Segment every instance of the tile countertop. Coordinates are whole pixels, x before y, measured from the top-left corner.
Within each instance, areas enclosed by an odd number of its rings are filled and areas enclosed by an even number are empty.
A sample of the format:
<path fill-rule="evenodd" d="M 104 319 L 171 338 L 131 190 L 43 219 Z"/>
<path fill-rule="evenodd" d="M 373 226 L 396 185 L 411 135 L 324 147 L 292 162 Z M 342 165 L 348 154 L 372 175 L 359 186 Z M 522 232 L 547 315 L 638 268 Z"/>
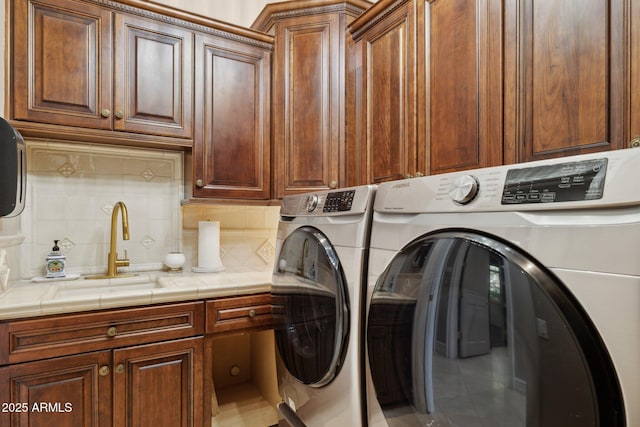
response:
<path fill-rule="evenodd" d="M 252 294 L 271 291 L 271 271 L 223 272 L 217 273 L 194 273 L 190 272 L 176 273 L 150 272 L 140 273 L 135 276 L 112 279 L 86 280 L 82 277 L 76 280 L 58 281 L 54 279 L 45 282 L 35 283 L 30 281 L 16 282 L 0 295 L 0 320 L 21 318 L 55 314 L 183 301 Z"/>

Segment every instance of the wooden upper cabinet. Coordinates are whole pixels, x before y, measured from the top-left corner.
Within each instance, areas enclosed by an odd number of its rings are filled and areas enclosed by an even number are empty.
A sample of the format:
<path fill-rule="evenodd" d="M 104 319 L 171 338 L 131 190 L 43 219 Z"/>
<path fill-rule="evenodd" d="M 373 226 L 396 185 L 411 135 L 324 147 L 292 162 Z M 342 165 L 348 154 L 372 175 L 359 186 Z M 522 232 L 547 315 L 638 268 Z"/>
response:
<path fill-rule="evenodd" d="M 274 196 L 281 199 L 284 195 L 345 186 L 346 118 L 346 74 L 352 41 L 346 41 L 346 26 L 371 3 L 360 0 L 337 1 L 315 0 L 274 3 L 267 5 L 251 28 L 275 35 L 273 79 L 273 168 Z"/>
<path fill-rule="evenodd" d="M 339 180 L 339 137 L 336 130 L 331 129 L 331 124 L 338 121 L 340 102 L 338 89 L 339 61 L 332 60 L 332 54 L 339 57 L 341 49 L 337 16 L 305 18 L 304 22 L 294 19 L 279 23 L 276 35 L 276 65 L 274 87 L 274 105 L 283 107 L 275 109 L 275 139 L 278 143 L 275 148 L 276 166 L 274 180 L 277 198 L 291 193 L 332 187 L 331 182 Z"/>
<path fill-rule="evenodd" d="M 517 5 L 507 2 L 505 39 L 506 43 L 506 59 L 507 115 L 505 119 L 506 138 L 517 141 L 508 156 L 508 161 L 525 161 L 574 154 L 622 148 L 628 145 L 631 138 L 640 136 L 638 113 L 638 38 L 632 39 L 633 33 L 637 36 L 638 10 L 623 0 L 586 0 L 578 2 L 551 2 L 535 0 L 525 0 Z"/>
<path fill-rule="evenodd" d="M 360 183 L 375 183 L 408 177 L 496 165 L 502 163 L 502 109 L 501 36 L 502 8 L 497 0 L 474 1 L 468 0 L 411 0 L 403 2 L 381 0 L 350 25 L 349 29 L 355 40 L 362 44 L 361 99 L 359 137 L 362 141 L 362 156 L 349 162 L 360 172 Z"/>
<path fill-rule="evenodd" d="M 257 199 L 269 199 L 271 194 L 270 177 L 270 160 L 271 137 L 270 131 L 271 73 L 271 60 L 273 44 L 257 40 L 233 41 L 213 36 L 197 35 L 196 40 L 196 124 L 193 154 L 194 197 L 207 197 Z"/>
<path fill-rule="evenodd" d="M 403 178 L 416 173 L 418 166 L 415 122 L 416 124 L 415 12 L 411 4 L 406 3 L 365 32 L 360 40 L 363 58 L 361 71 L 363 88 L 361 101 L 362 126 L 361 131 L 365 141 L 362 148 L 361 167 L 361 183 L 374 183 Z"/>
<path fill-rule="evenodd" d="M 111 120 L 102 116 L 102 109 L 111 109 L 112 97 L 112 27 L 111 12 L 98 6 L 66 0 L 46 1 L 15 0 L 14 5 L 13 28 L 13 82 L 13 114 L 15 119 L 103 129 L 111 129 Z"/>
<path fill-rule="evenodd" d="M 630 44 L 629 50 L 630 58 L 629 74 L 630 78 L 630 87 L 628 92 L 630 97 L 630 109 L 628 113 L 629 121 L 629 135 L 630 145 L 634 147 L 640 147 L 640 7 L 631 8 L 629 19 L 630 23 L 629 28 L 631 33 L 629 39 L 635 41 Z"/>
<path fill-rule="evenodd" d="M 500 2 L 492 0 L 434 0 L 419 3 L 418 14 L 424 17 L 424 27 L 419 30 L 419 52 L 425 52 L 425 56 L 419 55 L 418 79 L 425 82 L 425 91 L 418 94 L 418 139 L 424 147 L 426 157 L 419 155 L 418 162 L 424 160 L 427 165 L 419 167 L 433 174 L 498 165 L 502 163 L 502 92 L 501 33 L 500 28 L 502 8 Z M 425 63 L 421 63 L 420 57 L 425 57 Z"/>
<path fill-rule="evenodd" d="M 91 141 L 138 145 L 191 145 L 193 126 L 193 33 L 189 28 L 173 24 L 177 19 L 149 11 L 143 12 L 125 4 L 66 0 L 12 0 L 12 48 L 11 91 L 13 124 L 26 136 L 55 137 L 66 140 Z"/>
<path fill-rule="evenodd" d="M 119 130 L 188 138 L 192 137 L 193 73 L 193 33 L 185 29 L 128 15 L 115 14 L 115 82 L 114 129 Z"/>

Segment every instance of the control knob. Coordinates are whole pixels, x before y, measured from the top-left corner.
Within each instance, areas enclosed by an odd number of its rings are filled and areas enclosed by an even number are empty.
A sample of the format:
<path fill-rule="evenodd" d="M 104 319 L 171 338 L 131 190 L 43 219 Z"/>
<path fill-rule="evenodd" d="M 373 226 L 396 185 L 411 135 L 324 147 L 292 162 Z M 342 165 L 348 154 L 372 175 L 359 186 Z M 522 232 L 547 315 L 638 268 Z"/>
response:
<path fill-rule="evenodd" d="M 318 204 L 319 200 L 319 198 L 317 194 L 312 194 L 314 195 L 309 195 L 307 198 L 306 204 L 306 208 L 308 212 L 313 212 L 316 208 Z"/>
<path fill-rule="evenodd" d="M 472 201 L 478 193 L 480 184 L 477 178 L 472 175 L 463 175 L 456 178 L 452 183 L 449 190 L 449 196 L 455 203 L 463 205 Z"/>

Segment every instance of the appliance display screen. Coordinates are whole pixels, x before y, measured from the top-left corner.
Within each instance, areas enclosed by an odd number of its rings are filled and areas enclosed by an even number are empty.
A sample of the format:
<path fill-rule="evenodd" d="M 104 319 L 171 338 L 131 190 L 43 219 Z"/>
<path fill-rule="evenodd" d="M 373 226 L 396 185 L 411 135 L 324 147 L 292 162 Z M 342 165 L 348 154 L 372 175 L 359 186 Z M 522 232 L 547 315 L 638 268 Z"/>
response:
<path fill-rule="evenodd" d="M 355 194 L 355 190 L 345 190 L 347 191 L 333 192 L 328 195 L 324 204 L 323 212 L 341 212 L 350 211 L 352 207 L 353 201 Z"/>
<path fill-rule="evenodd" d="M 571 162 L 517 169 L 510 169 L 507 174 L 503 190 L 501 203 L 504 205 L 513 204 L 544 203 L 592 200 L 601 199 L 603 195 L 608 159 L 604 158 L 575 162 Z"/>

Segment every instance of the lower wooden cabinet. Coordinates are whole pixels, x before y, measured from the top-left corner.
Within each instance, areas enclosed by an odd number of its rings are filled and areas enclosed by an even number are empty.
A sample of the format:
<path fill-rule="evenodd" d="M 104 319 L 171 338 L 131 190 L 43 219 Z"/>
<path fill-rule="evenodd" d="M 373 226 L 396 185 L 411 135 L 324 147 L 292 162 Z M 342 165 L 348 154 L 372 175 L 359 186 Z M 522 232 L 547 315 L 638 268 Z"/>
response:
<path fill-rule="evenodd" d="M 7 366 L 0 369 L 0 425 L 10 427 L 28 426 L 33 427 L 109 427 L 113 424 L 111 419 L 112 397 L 112 377 L 108 372 L 111 360 L 111 351 L 96 352 L 39 361 Z"/>
<path fill-rule="evenodd" d="M 275 351 L 272 331 L 271 296 L 266 293 L 237 297 L 70 314 L 0 322 L 0 427 L 203 427 L 224 425 L 272 425 L 277 423 L 276 405 L 278 398 L 275 370 Z M 241 398 L 250 406 L 258 399 L 260 408 L 247 424 L 246 415 L 225 408 L 235 408 Z M 248 401 L 245 393 L 253 393 Z"/>
<path fill-rule="evenodd" d="M 131 427 L 179 427 L 202 426 L 203 418 L 202 406 L 203 396 L 203 337 L 196 337 L 187 339 L 114 350 L 113 355 L 113 381 L 114 395 L 113 416 L 114 426 Z"/>

